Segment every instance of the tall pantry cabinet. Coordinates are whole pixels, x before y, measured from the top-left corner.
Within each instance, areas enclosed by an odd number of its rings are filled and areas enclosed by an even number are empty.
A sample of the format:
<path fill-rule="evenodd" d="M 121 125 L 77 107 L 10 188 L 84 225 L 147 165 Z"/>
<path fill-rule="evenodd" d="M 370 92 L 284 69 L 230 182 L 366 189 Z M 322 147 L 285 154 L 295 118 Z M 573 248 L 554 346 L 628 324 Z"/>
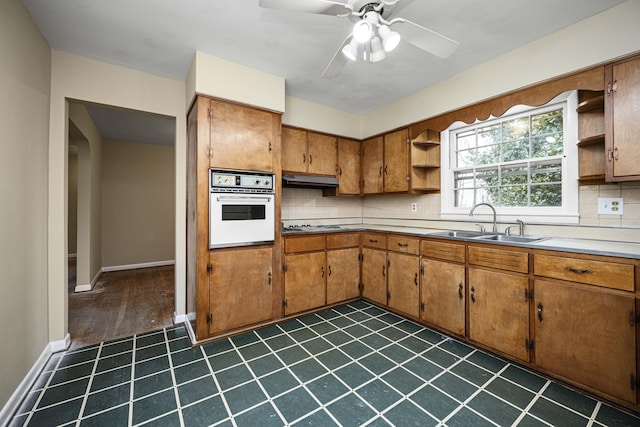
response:
<path fill-rule="evenodd" d="M 280 143 L 281 114 L 244 105 L 198 95 L 187 117 L 187 311 L 195 336 L 198 341 L 243 327 L 280 317 L 280 270 L 272 267 L 280 264 L 280 203 L 281 198 Z M 275 244 L 209 250 L 208 242 L 209 230 L 209 171 L 211 167 L 236 170 L 271 172 L 275 174 L 276 193 Z"/>

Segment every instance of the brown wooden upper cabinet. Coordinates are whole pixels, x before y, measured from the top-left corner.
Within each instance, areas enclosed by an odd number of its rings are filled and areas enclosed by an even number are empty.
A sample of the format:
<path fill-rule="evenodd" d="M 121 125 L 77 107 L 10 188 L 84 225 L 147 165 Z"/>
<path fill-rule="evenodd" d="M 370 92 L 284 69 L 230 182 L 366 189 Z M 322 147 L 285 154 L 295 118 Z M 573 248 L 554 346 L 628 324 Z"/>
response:
<path fill-rule="evenodd" d="M 327 175 L 336 176 L 338 167 L 337 164 L 337 154 L 338 146 L 337 137 L 296 128 L 285 126 L 282 127 L 282 170 L 286 172 L 301 173 L 306 173 L 318 175 Z"/>
<path fill-rule="evenodd" d="M 338 188 L 337 195 L 361 195 L 361 163 L 360 159 L 361 145 L 360 141 L 343 138 L 338 138 L 338 180 L 339 184 Z"/>
<path fill-rule="evenodd" d="M 606 175 L 607 181 L 623 181 L 640 180 L 640 150 L 638 150 L 638 142 L 640 138 L 640 122 L 637 115 L 640 110 L 640 56 L 628 60 L 610 64 L 605 67 L 605 80 L 606 84 L 605 99 L 605 142 L 608 161 Z"/>
<path fill-rule="evenodd" d="M 250 107 L 218 100 L 211 99 L 208 111 L 208 115 L 210 123 L 210 166 L 218 168 L 249 170 L 273 172 L 273 156 L 277 151 L 281 116 L 275 113 Z"/>
<path fill-rule="evenodd" d="M 409 191 L 409 150 L 408 129 L 401 129 L 384 135 L 368 139 L 363 142 L 363 151 L 362 164 L 364 187 L 363 185 L 363 194 L 398 193 L 405 193 Z"/>

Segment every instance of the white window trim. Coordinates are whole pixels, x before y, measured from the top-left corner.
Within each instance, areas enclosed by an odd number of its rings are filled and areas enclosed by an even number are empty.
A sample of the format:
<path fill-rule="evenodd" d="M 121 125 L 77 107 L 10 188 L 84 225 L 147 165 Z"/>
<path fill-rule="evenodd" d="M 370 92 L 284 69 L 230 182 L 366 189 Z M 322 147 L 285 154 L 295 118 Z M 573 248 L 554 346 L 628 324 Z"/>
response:
<path fill-rule="evenodd" d="M 512 223 L 517 218 L 529 223 L 546 224 L 579 224 L 579 216 L 578 155 L 578 149 L 576 144 L 578 140 L 578 115 L 576 111 L 578 102 L 577 91 L 570 91 L 559 95 L 540 108 L 567 102 L 564 111 L 564 150 L 562 193 L 563 207 L 543 207 L 539 208 L 523 207 L 517 208 L 496 206 L 498 222 Z M 468 221 L 472 222 L 485 221 L 492 218 L 490 209 L 481 207 L 473 217 L 469 216 L 469 208 L 455 207 L 453 174 L 451 164 L 450 134 L 455 130 L 471 125 L 463 122 L 456 122 L 447 129 L 441 132 L 441 211 L 440 216 L 442 220 Z M 517 105 L 506 111 L 502 117 L 539 108 L 521 105 Z M 487 120 L 491 120 L 499 117 L 490 116 Z M 477 120 L 474 124 L 484 121 Z"/>

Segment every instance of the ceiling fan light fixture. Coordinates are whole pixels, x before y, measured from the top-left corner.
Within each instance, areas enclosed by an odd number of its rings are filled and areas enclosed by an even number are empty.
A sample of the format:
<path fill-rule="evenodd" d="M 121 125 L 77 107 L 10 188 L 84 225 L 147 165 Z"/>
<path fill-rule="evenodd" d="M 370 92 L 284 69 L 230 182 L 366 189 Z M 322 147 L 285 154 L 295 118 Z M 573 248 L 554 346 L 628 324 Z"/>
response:
<path fill-rule="evenodd" d="M 357 22 L 354 26 L 353 31 L 353 37 L 357 42 L 361 43 L 365 43 L 371 39 L 373 31 L 371 24 L 367 20 L 362 20 Z"/>
<path fill-rule="evenodd" d="M 378 34 L 380 35 L 385 52 L 390 52 L 395 49 L 398 45 L 401 39 L 400 34 L 396 32 L 391 30 L 387 25 L 381 25 L 378 30 Z"/>
<path fill-rule="evenodd" d="M 352 38 L 351 41 L 342 48 L 342 52 L 345 57 L 352 61 L 356 61 L 357 59 L 359 44 L 355 39 L 356 38 Z"/>
<path fill-rule="evenodd" d="M 383 49 L 381 41 L 378 37 L 371 38 L 371 45 L 370 62 L 378 62 L 386 58 L 386 54 L 384 49 Z"/>

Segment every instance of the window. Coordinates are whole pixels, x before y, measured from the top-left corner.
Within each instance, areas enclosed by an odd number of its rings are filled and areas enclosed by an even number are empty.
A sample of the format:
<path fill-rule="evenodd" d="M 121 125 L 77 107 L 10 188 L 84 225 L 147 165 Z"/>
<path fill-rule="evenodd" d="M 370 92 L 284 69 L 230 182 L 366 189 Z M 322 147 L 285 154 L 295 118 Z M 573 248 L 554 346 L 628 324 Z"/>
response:
<path fill-rule="evenodd" d="M 460 219 L 459 215 L 467 215 L 475 204 L 485 202 L 493 204 L 501 216 L 510 216 L 542 222 L 576 223 L 578 219 L 577 182 L 577 149 L 575 145 L 577 134 L 576 94 L 572 92 L 564 94 L 542 107 L 515 107 L 500 117 L 477 122 L 471 125 L 455 125 L 441 135 L 443 143 L 443 170 L 442 203 L 444 219 Z"/>

